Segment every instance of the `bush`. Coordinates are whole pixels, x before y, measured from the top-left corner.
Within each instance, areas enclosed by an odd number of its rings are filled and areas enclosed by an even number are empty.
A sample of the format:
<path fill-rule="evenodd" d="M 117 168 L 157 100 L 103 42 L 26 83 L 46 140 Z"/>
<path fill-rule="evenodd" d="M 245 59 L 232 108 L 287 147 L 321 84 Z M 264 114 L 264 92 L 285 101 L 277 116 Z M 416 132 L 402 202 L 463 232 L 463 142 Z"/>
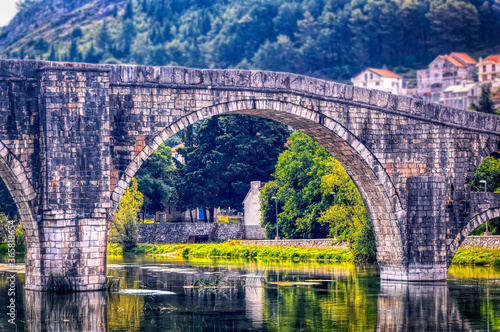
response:
<path fill-rule="evenodd" d="M 119 204 L 117 211 L 114 216 L 113 221 L 113 226 L 110 231 L 110 242 L 118 243 L 122 245 L 125 252 L 129 252 L 137 245 L 138 237 L 139 213 L 143 203 L 143 195 L 138 190 L 138 184 L 135 178 L 132 179 Z"/>

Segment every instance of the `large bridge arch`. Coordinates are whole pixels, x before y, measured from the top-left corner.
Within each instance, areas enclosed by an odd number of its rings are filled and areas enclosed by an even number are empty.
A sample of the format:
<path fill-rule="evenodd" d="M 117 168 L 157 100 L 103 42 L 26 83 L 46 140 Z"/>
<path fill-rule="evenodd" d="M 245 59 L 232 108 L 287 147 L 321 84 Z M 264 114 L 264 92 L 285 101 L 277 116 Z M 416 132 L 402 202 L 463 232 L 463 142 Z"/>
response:
<path fill-rule="evenodd" d="M 338 122 L 305 107 L 286 102 L 273 100 L 238 100 L 206 107 L 187 114 L 162 130 L 154 137 L 137 153 L 120 178 L 111 195 L 113 210 L 117 208 L 120 199 L 129 183 L 144 161 L 167 139 L 188 126 L 215 115 L 245 114 L 258 116 L 284 123 L 302 131 L 314 139 L 335 157 L 342 164 L 357 186 L 370 216 L 374 229 L 376 239 L 378 260 L 383 272 L 386 265 L 391 267 L 392 274 L 397 269 L 403 269 L 406 263 L 404 255 L 405 241 L 402 235 L 404 228 L 404 211 L 395 187 L 385 170 L 370 150 L 352 133 Z"/>
<path fill-rule="evenodd" d="M 40 252 L 39 243 L 39 229 L 35 214 L 35 210 L 34 206 L 36 199 L 36 194 L 23 166 L 12 152 L 0 140 L 0 176 L 8 189 L 17 207 L 25 236 L 26 250 L 26 259 L 27 282 L 31 282 L 30 278 L 34 278 L 40 276 L 41 272 L 39 262 L 37 258 Z"/>

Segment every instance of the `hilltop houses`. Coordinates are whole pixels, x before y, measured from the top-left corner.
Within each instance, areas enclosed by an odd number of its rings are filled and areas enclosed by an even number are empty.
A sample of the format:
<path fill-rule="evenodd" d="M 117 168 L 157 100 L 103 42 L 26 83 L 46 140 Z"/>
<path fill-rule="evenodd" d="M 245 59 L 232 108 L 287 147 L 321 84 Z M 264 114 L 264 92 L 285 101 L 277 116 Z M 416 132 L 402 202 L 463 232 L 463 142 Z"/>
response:
<path fill-rule="evenodd" d="M 472 82 L 477 62 L 466 53 L 460 53 L 454 52 L 449 55 L 440 55 L 433 60 L 426 69 L 417 70 L 417 93 L 423 100 L 439 103 L 444 103 L 444 90 L 451 86 L 461 85 L 465 82 Z"/>
<path fill-rule="evenodd" d="M 366 68 L 366 69 L 351 79 L 354 85 L 355 86 L 379 90 L 387 92 L 394 94 L 401 94 L 403 87 L 403 77 L 393 72 L 386 69 Z"/>
<path fill-rule="evenodd" d="M 487 85 L 491 87 L 492 99 L 496 105 L 500 107 L 500 55 L 491 55 L 478 62 L 466 53 L 454 52 L 448 55 L 439 55 L 430 63 L 426 69 L 417 70 L 416 81 L 416 90 L 407 88 L 408 81 L 404 81 L 400 75 L 386 69 L 367 68 L 355 76 L 351 80 L 355 86 L 379 90 L 395 94 L 413 96 L 423 100 L 457 108 L 470 108 L 473 103 L 478 103 L 482 86 Z"/>

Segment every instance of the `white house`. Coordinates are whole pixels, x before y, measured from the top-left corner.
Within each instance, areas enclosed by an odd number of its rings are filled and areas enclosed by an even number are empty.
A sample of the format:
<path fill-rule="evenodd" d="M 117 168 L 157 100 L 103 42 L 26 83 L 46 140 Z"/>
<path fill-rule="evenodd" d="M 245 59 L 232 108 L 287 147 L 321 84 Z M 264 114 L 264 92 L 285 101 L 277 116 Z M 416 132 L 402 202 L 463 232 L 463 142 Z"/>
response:
<path fill-rule="evenodd" d="M 477 104 L 479 96 L 481 92 L 481 88 L 480 84 L 476 82 L 477 83 L 472 83 L 457 85 L 450 86 L 445 89 L 443 94 L 444 96 L 443 100 L 445 106 L 465 109 L 470 107 L 473 102 Z"/>
<path fill-rule="evenodd" d="M 258 181 L 251 181 L 251 187 L 246 196 L 243 202 L 244 206 L 244 212 L 245 234 L 246 239 L 265 239 L 265 233 L 264 228 L 260 226 L 260 220 L 261 216 L 260 207 L 260 203 L 259 199 L 260 189 L 265 183 Z"/>
<path fill-rule="evenodd" d="M 484 59 L 480 61 L 477 65 L 479 82 L 482 84 L 486 84 L 491 85 L 493 91 L 500 87 L 500 55 L 491 55 Z"/>
<path fill-rule="evenodd" d="M 394 94 L 403 94 L 403 78 L 395 73 L 385 69 L 367 68 L 357 75 L 352 78 L 351 80 L 355 86 L 360 87 L 379 90 L 387 92 Z"/>

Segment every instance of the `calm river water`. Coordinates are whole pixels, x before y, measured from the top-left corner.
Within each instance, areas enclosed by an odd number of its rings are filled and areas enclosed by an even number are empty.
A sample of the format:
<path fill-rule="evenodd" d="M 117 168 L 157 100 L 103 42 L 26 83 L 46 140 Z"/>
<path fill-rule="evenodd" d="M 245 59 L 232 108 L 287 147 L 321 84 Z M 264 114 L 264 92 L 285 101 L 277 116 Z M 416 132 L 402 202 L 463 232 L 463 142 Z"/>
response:
<path fill-rule="evenodd" d="M 109 258 L 108 275 L 119 288 L 111 292 L 83 293 L 60 295 L 23 290 L 24 274 L 20 265 L 16 278 L 16 289 L 17 331 L 323 331 L 494 331 L 500 329 L 500 270 L 492 267 L 451 267 L 447 283 L 414 283 L 380 282 L 376 266 L 357 267 L 349 264 L 291 263 L 215 260 L 182 260 L 171 258 L 155 257 Z M 8 295 L 8 273 L 0 265 L 0 331 L 16 330 L 8 321 L 7 309 L 10 299 Z"/>

